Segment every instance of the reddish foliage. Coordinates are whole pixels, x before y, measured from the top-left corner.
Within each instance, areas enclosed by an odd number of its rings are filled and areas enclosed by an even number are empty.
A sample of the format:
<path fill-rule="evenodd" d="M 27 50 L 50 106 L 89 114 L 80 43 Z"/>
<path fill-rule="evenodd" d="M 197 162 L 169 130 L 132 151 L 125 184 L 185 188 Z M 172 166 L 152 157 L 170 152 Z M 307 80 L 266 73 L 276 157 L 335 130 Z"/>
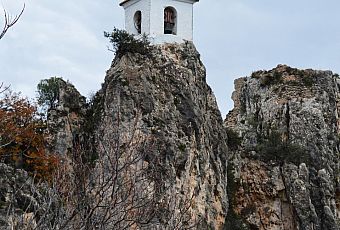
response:
<path fill-rule="evenodd" d="M 38 115 L 36 107 L 30 103 L 27 99 L 22 97 L 18 94 L 6 92 L 0 100 L 0 160 L 4 162 L 9 163 L 26 170 L 39 179 L 50 180 L 54 170 L 57 166 L 59 161 L 57 157 L 46 153 L 44 139 L 44 122 Z"/>

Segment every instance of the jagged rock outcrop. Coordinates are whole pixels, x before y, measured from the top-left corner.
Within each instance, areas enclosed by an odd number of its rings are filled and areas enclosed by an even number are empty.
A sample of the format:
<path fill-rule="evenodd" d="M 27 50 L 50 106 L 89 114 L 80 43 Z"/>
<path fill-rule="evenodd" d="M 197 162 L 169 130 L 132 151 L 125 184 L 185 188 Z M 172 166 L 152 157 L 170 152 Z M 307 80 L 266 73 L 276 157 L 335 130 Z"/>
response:
<path fill-rule="evenodd" d="M 340 77 L 328 71 L 300 70 L 281 65 L 272 70 L 254 72 L 252 76 L 236 80 L 233 96 L 235 107 L 223 122 L 213 94 L 205 79 L 205 69 L 193 44 L 188 42 L 183 44 L 168 44 L 148 47 L 148 52 L 143 54 L 130 52 L 118 53 L 106 75 L 102 88 L 88 105 L 85 100 L 71 84 L 60 80 L 58 104 L 48 113 L 48 152 L 70 157 L 70 162 L 62 173 L 72 178 L 66 197 L 72 196 L 71 203 L 64 207 L 63 199 L 51 202 L 47 208 L 43 207 L 49 217 L 44 227 L 52 223 L 56 226 L 69 226 L 87 229 L 97 228 L 116 229 L 124 228 L 137 229 L 185 229 L 191 227 L 195 229 L 285 229 L 338 230 L 340 210 L 339 152 L 340 122 L 339 116 L 340 104 Z M 1 207 L 8 209 L 8 194 L 14 194 L 11 185 L 22 179 L 5 177 L 0 181 L 6 187 L 0 191 Z M 19 207 L 18 213 L 10 216 L 0 212 L 0 217 L 15 219 L 30 218 L 30 211 Z M 18 199 L 27 198 L 34 205 L 39 197 L 17 193 L 12 202 L 19 205 Z M 61 213 L 57 215 L 58 223 L 53 215 L 48 215 L 56 204 Z M 12 226 L 8 219 L 2 219 L 0 223 L 7 227 Z M 11 170 L 0 165 L 0 172 L 5 174 Z M 19 177 L 28 178 L 20 170 Z M 57 190 L 53 190 L 55 197 L 60 195 Z"/>
<path fill-rule="evenodd" d="M 21 229 L 33 229 L 35 226 L 34 214 L 33 213 L 40 205 L 39 200 L 39 196 L 42 196 L 36 190 L 34 186 L 33 179 L 29 177 L 27 172 L 19 169 L 15 169 L 8 165 L 1 163 L 0 164 L 0 229 L 14 229 L 12 228 Z"/>
<path fill-rule="evenodd" d="M 271 71 L 261 71 L 253 73 L 251 77 L 242 78 L 235 80 L 235 91 L 232 96 L 236 107 L 227 115 L 225 126 L 231 128 L 241 136 L 241 146 L 230 155 L 230 167 L 233 167 L 234 178 L 238 185 L 235 194 L 234 211 L 245 218 L 252 229 L 298 229 L 331 230 L 339 229 L 339 147 L 340 121 L 339 117 L 340 101 L 340 80 L 339 76 L 328 71 L 300 70 L 281 65 Z"/>
<path fill-rule="evenodd" d="M 174 205 L 177 199 L 191 205 L 187 213 L 190 217 L 185 224 L 189 226 L 195 223 L 196 229 L 222 229 L 224 223 L 228 205 L 226 190 L 227 183 L 226 175 L 227 153 L 226 134 L 223 126 L 223 122 L 213 94 L 205 79 L 206 73 L 198 53 L 192 43 L 187 43 L 180 45 L 174 44 L 152 47 L 148 55 L 144 55 L 128 53 L 121 55 L 113 61 L 112 66 L 108 71 L 102 90 L 97 94 L 95 115 L 100 118 L 95 130 L 97 137 L 96 144 L 108 143 L 102 148 L 98 148 L 98 152 L 104 151 L 103 148 L 113 142 L 118 137 L 113 135 L 118 133 L 123 144 L 132 138 L 148 147 L 143 160 L 153 167 L 158 172 L 155 183 L 159 183 L 157 192 L 167 194 L 164 199 L 171 198 Z M 186 212 L 184 203 L 181 207 L 174 207 L 168 215 L 155 217 L 156 221 L 166 223 L 168 219 L 180 212 Z M 158 211 L 166 213 L 167 209 Z M 147 228 L 152 230 L 152 225 Z"/>
<path fill-rule="evenodd" d="M 71 83 L 67 81 L 67 82 L 59 78 L 58 81 L 58 96 L 56 106 L 49 109 L 48 114 L 47 120 L 48 134 L 46 137 L 47 144 L 48 144 L 47 148 L 50 153 L 65 156 L 70 153 L 74 146 L 74 141 L 79 141 L 81 134 L 84 134 L 83 129 L 85 121 L 87 109 L 86 98 L 80 94 L 77 90 Z"/>

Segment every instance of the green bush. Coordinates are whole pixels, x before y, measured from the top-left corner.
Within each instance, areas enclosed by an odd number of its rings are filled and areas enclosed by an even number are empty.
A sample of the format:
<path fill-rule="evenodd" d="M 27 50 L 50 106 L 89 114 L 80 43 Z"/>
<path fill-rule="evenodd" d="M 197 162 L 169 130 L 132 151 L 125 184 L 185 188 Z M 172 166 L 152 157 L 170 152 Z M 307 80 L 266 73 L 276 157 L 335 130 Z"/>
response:
<path fill-rule="evenodd" d="M 265 161 L 273 161 L 281 164 L 285 162 L 297 164 L 304 163 L 308 164 L 308 159 L 306 151 L 302 146 L 292 143 L 288 141 L 283 141 L 280 133 L 276 132 L 272 132 L 266 139 L 262 140 L 257 147 L 257 151 L 260 155 L 260 158 Z"/>
<path fill-rule="evenodd" d="M 273 71 L 263 71 L 253 72 L 251 76 L 251 78 L 254 78 L 259 80 L 262 87 L 267 86 L 269 86 L 281 83 L 283 82 L 283 74 L 275 70 Z"/>
<path fill-rule="evenodd" d="M 37 86 L 38 100 L 38 104 L 42 106 L 46 106 L 49 108 L 47 109 L 54 108 L 57 104 L 59 96 L 59 89 L 60 81 L 63 81 L 62 78 L 56 77 L 52 77 L 50 78 L 41 80 Z"/>
<path fill-rule="evenodd" d="M 238 215 L 232 210 L 229 210 L 227 215 L 225 223 L 223 229 L 226 230 L 248 230 L 249 228 L 249 227 L 242 218 Z"/>
<path fill-rule="evenodd" d="M 282 81 L 282 74 L 276 71 L 274 71 L 274 72 L 266 74 L 265 74 L 260 78 L 261 86 L 268 86 L 276 84 L 282 83 L 283 79 Z"/>
<path fill-rule="evenodd" d="M 180 144 L 178 147 L 178 148 L 181 152 L 185 152 L 186 150 L 186 145 L 184 144 Z"/>
<path fill-rule="evenodd" d="M 235 131 L 229 128 L 227 128 L 227 135 L 228 139 L 227 141 L 228 147 L 232 150 L 236 150 L 241 144 L 241 139 Z"/>
<path fill-rule="evenodd" d="M 314 81 L 313 76 L 311 76 L 305 75 L 307 76 L 302 76 L 302 83 L 307 87 L 312 87 L 314 83 Z"/>
<path fill-rule="evenodd" d="M 231 161 L 230 161 L 227 168 L 227 193 L 229 202 L 229 206 L 226 219 L 225 218 L 225 223 L 223 229 L 226 230 L 245 230 L 250 229 L 248 225 L 241 215 L 238 215 L 234 210 L 234 208 L 236 204 L 235 197 L 236 199 L 236 193 L 240 185 L 240 183 L 239 182 L 235 180 L 233 170 L 234 172 L 234 167 Z"/>
<path fill-rule="evenodd" d="M 137 37 L 133 35 L 128 33 L 127 31 L 114 28 L 113 32 L 104 32 L 104 36 L 109 39 L 111 44 L 112 44 L 112 49 L 108 49 L 116 54 L 116 55 L 121 56 L 127 53 L 138 53 L 144 55 L 148 53 L 149 52 L 150 44 L 149 40 L 148 40 L 146 35 L 141 36 L 143 37 L 137 38 Z"/>

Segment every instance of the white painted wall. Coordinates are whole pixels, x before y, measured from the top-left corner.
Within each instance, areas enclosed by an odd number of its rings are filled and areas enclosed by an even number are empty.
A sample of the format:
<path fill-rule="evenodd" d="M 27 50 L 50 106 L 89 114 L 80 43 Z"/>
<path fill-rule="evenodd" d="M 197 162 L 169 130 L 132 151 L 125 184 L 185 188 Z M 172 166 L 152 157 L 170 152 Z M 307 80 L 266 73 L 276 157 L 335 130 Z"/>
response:
<path fill-rule="evenodd" d="M 164 9 L 169 6 L 175 8 L 177 12 L 177 36 L 183 39 L 192 40 L 193 28 L 193 4 L 179 1 L 177 0 L 152 0 L 151 5 L 151 12 L 152 18 L 150 28 L 150 34 L 152 37 L 155 36 L 164 35 Z"/>
<path fill-rule="evenodd" d="M 157 44 L 164 43 L 170 43 L 175 42 L 180 43 L 184 40 L 193 41 L 193 1 L 187 0 L 131 0 L 124 4 L 123 5 L 125 12 L 125 28 L 129 33 L 137 34 L 134 24 L 134 15 L 139 9 L 142 13 L 142 33 L 148 34 L 152 42 Z M 177 12 L 177 35 L 164 34 L 164 9 L 169 6 L 175 8 Z"/>
<path fill-rule="evenodd" d="M 125 30 L 133 34 L 138 34 L 134 24 L 134 16 L 137 11 L 141 11 L 142 15 L 142 19 L 141 32 L 146 34 L 150 34 L 150 20 L 151 0 L 130 0 L 130 1 L 123 5 L 123 6 L 125 10 Z"/>

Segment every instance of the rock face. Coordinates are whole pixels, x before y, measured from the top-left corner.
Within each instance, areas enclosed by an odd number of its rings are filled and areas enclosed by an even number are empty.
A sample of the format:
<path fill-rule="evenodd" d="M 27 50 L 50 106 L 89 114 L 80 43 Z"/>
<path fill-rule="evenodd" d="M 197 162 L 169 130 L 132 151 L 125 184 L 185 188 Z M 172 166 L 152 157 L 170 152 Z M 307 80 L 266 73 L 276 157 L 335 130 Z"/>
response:
<path fill-rule="evenodd" d="M 193 225 L 198 229 L 222 229 L 228 206 L 226 191 L 227 182 L 226 175 L 227 153 L 226 133 L 223 127 L 223 122 L 213 94 L 205 79 L 205 69 L 193 44 L 186 43 L 181 45 L 166 45 L 153 47 L 149 55 L 144 55 L 127 53 L 114 60 L 111 67 L 108 71 L 102 89 L 97 96 L 97 114 L 100 114 L 100 122 L 96 125 L 97 143 L 108 143 L 116 138 L 111 135 L 118 132 L 121 137 L 129 137 L 121 141 L 126 143 L 132 135 L 138 136 L 138 141 L 142 140 L 145 146 L 151 146 L 145 155 L 144 160 L 155 167 L 159 173 L 158 178 L 162 192 L 168 195 L 175 203 L 177 199 L 192 205 L 188 213 L 190 217 L 183 227 Z M 185 210 L 175 206 L 168 217 Z"/>
<path fill-rule="evenodd" d="M 58 79 L 58 83 L 59 89 L 58 95 L 57 106 L 52 108 L 48 111 L 48 132 L 47 139 L 49 153 L 65 156 L 70 153 L 70 152 L 74 146 L 74 142 L 78 140 L 83 132 L 84 122 L 87 110 L 86 98 L 82 96 L 72 84 L 61 79 Z"/>
<path fill-rule="evenodd" d="M 48 112 L 48 152 L 68 156 L 62 159 L 70 160 L 65 170 L 74 180 L 65 186 L 72 192 L 66 194 L 67 199 L 75 194 L 70 204 L 66 205 L 62 198 L 44 206 L 51 197 L 60 195 L 58 189 L 35 188 L 32 180 L 21 170 L 16 171 L 7 165 L 0 164 L 0 227 L 5 229 L 14 226 L 48 229 L 52 225 L 84 228 L 123 229 L 209 229 L 332 230 L 339 230 L 340 200 L 339 150 L 340 140 L 340 77 L 328 71 L 300 70 L 281 65 L 272 70 L 255 72 L 252 76 L 236 80 L 233 96 L 235 106 L 223 122 L 213 94 L 205 79 L 206 72 L 199 55 L 192 43 L 151 46 L 146 54 L 129 52 L 117 54 L 101 88 L 89 104 L 70 83 L 60 80 L 58 105 Z M 54 209 L 59 209 L 59 214 L 54 215 Z M 41 218 L 31 218 L 37 213 Z"/>
<path fill-rule="evenodd" d="M 0 183 L 0 228 L 5 230 L 10 229 L 35 229 L 35 222 L 33 218 L 33 212 L 40 206 L 39 202 L 39 198 L 40 194 L 36 192 L 37 191 L 32 188 L 34 184 L 32 178 L 29 177 L 27 171 L 15 169 L 3 163 L 0 163 L 0 176 L 1 174 Z"/>
<path fill-rule="evenodd" d="M 339 145 L 340 123 L 339 115 L 340 103 L 340 80 L 339 76 L 329 71 L 297 70 L 280 64 L 277 68 L 269 71 L 261 71 L 253 73 L 251 77 L 242 78 L 235 80 L 235 91 L 232 96 L 236 107 L 226 116 L 225 125 L 239 134 L 242 142 L 241 146 L 230 155 L 230 167 L 233 167 L 234 178 L 238 185 L 235 194 L 234 211 L 245 218 L 251 229 L 293 229 L 334 230 L 339 229 Z"/>

